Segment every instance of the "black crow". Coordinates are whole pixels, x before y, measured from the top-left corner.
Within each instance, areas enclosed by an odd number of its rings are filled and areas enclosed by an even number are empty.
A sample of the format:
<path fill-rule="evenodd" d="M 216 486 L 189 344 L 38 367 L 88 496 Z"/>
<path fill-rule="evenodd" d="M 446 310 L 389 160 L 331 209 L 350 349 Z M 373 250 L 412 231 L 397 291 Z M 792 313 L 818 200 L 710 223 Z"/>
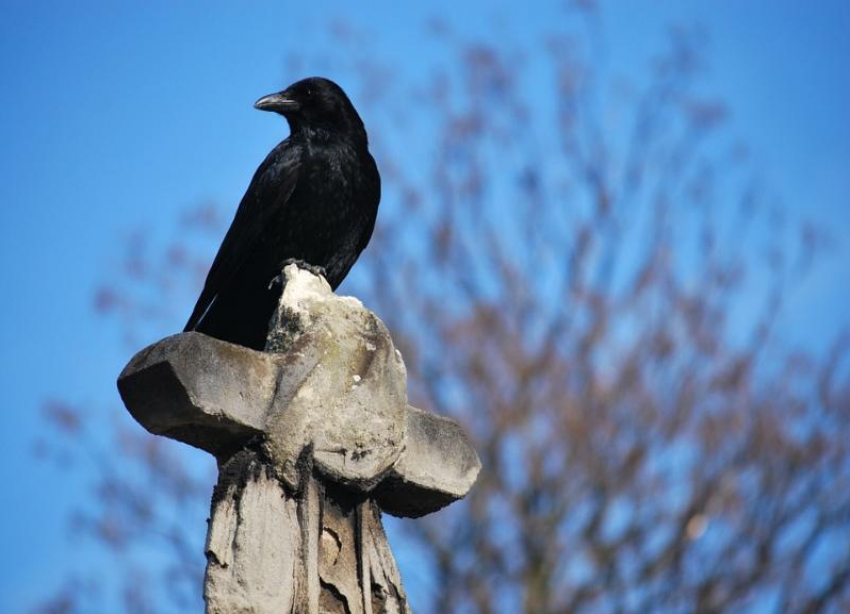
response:
<path fill-rule="evenodd" d="M 289 261 L 323 274 L 334 290 L 341 283 L 372 235 L 380 197 L 380 177 L 374 160 L 368 150 L 367 136 L 361 119 L 343 90 L 332 81 L 322 78 L 309 78 L 297 82 L 281 92 L 263 97 L 254 104 L 255 108 L 280 114 L 289 122 L 290 136 L 275 147 L 258 168 L 240 204 L 210 269 L 203 289 L 185 329 L 198 331 L 220 339 L 255 349 L 263 349 L 270 320 L 280 295 L 280 288 L 271 283 Z"/>

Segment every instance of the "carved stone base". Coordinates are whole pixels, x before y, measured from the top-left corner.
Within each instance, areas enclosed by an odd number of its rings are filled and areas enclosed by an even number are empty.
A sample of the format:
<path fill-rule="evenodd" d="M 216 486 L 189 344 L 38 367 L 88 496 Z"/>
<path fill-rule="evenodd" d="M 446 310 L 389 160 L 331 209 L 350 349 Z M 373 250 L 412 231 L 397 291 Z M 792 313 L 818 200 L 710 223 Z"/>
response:
<path fill-rule="evenodd" d="M 298 493 L 287 492 L 257 451 L 242 450 L 221 465 L 219 480 L 214 493 L 206 549 L 208 563 L 204 591 L 208 614 L 410 614 L 399 574 L 384 532 L 379 507 L 364 495 L 337 485 L 325 485 L 313 472 Z"/>

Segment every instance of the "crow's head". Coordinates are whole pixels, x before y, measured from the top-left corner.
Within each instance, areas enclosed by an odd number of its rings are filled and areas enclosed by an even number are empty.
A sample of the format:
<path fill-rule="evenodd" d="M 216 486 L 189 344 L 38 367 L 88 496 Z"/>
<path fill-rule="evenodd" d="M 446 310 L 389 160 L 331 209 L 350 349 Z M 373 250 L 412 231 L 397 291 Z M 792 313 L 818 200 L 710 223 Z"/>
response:
<path fill-rule="evenodd" d="M 297 82 L 280 92 L 263 97 L 254 104 L 255 108 L 266 111 L 272 111 L 284 116 L 289 123 L 292 132 L 320 130 L 330 132 L 363 132 L 362 121 L 345 93 L 335 82 L 319 77 L 311 77 Z"/>

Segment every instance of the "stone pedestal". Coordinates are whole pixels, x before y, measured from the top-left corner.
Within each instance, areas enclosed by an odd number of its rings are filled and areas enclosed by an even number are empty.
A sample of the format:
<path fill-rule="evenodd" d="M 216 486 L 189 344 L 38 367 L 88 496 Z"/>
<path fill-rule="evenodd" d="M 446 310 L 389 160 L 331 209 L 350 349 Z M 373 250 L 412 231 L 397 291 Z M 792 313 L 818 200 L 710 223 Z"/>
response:
<path fill-rule="evenodd" d="M 467 494 L 481 469 L 478 457 L 457 423 L 407 405 L 405 367 L 384 324 L 356 299 L 334 295 L 324 280 L 292 265 L 285 269 L 286 284 L 270 330 L 266 352 L 258 352 L 191 332 L 164 339 L 138 353 L 119 376 L 118 388 L 129 411 L 147 430 L 212 452 L 219 461 L 219 480 L 214 492 L 206 550 L 208 561 L 204 591 L 208 614 L 317 614 L 321 612 L 355 614 L 410 612 L 401 582 L 382 527 L 381 513 L 412 517 L 431 513 Z"/>

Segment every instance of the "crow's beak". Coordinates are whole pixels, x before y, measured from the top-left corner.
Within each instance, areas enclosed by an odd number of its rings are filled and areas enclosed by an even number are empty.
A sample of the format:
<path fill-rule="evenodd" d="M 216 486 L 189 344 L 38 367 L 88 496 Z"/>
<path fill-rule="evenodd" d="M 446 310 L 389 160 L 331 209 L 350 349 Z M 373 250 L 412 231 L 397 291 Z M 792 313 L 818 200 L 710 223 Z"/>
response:
<path fill-rule="evenodd" d="M 283 114 L 289 112 L 298 110 L 299 106 L 298 102 L 287 96 L 285 92 L 280 92 L 262 97 L 254 104 L 254 108 L 260 110 L 277 112 Z"/>

